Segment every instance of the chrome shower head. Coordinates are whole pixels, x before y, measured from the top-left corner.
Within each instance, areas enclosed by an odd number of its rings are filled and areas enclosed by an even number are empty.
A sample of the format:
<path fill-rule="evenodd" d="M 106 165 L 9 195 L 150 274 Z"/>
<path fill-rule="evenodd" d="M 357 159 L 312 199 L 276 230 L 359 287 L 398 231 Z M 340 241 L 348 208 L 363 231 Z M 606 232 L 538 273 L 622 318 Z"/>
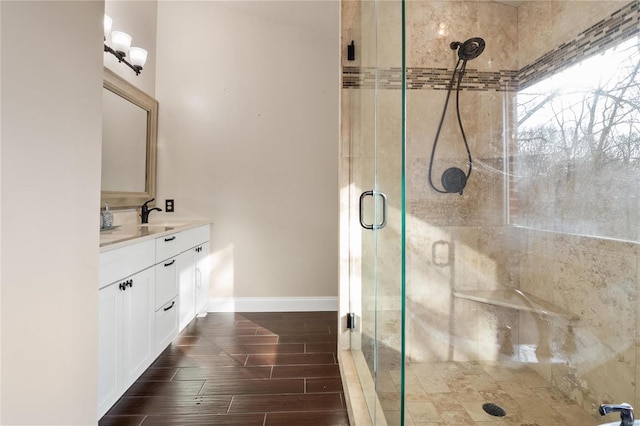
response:
<path fill-rule="evenodd" d="M 457 50 L 458 56 L 461 60 L 465 61 L 474 59 L 478 57 L 484 50 L 485 46 L 485 42 L 482 38 L 477 37 L 466 40 L 464 43 L 456 42 L 452 42 L 450 46 L 452 50 Z"/>

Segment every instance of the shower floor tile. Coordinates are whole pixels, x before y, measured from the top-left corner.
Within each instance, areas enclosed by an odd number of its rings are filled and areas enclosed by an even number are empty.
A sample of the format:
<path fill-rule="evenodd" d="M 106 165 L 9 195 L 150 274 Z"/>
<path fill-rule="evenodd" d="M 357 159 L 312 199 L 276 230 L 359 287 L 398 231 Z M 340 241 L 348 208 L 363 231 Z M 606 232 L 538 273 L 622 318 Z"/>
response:
<path fill-rule="evenodd" d="M 557 391 L 553 390 L 543 377 L 529 367 L 511 363 L 507 364 L 475 362 L 438 362 L 434 363 L 417 363 L 406 365 L 406 389 L 405 426 L 466 425 L 492 426 L 496 425 L 513 426 L 528 426 L 532 425 L 551 426 L 594 426 L 610 420 L 604 420 L 596 413 L 590 413 Z M 487 401 L 496 404 L 506 411 L 506 417 L 496 417 L 486 413 L 482 407 Z"/>

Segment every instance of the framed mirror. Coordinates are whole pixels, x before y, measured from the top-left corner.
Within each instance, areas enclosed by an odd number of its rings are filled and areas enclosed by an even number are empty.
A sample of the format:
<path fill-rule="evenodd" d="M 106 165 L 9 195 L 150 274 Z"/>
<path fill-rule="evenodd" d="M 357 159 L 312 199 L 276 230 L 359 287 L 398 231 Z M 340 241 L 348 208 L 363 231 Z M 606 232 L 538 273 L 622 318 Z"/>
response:
<path fill-rule="evenodd" d="M 103 94 L 102 160 L 101 209 L 107 202 L 110 208 L 124 208 L 139 207 L 146 201 L 155 197 L 158 108 L 158 102 L 153 98 L 119 76 L 107 68 L 104 67 Z"/>

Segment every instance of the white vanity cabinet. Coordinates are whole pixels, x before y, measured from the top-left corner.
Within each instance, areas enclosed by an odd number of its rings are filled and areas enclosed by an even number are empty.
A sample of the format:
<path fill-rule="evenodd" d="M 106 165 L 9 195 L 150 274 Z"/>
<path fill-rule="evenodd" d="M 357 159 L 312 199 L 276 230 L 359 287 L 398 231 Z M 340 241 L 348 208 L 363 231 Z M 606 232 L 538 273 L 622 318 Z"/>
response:
<path fill-rule="evenodd" d="M 181 254 L 178 260 L 179 266 L 179 280 L 180 314 L 179 330 L 182 331 L 190 321 L 199 314 L 206 313 L 208 307 L 209 293 L 209 270 L 208 266 L 209 246 L 209 225 L 190 230 L 189 237 L 191 248 Z"/>
<path fill-rule="evenodd" d="M 155 284 L 155 274 L 153 269 L 154 255 L 154 245 L 144 242 L 118 250 L 102 253 L 100 257 L 99 321 L 98 342 L 99 347 L 98 408 L 99 418 L 113 405 L 127 388 L 145 371 L 155 358 L 155 308 L 154 304 Z"/>
<path fill-rule="evenodd" d="M 207 241 L 194 249 L 195 251 L 195 301 L 196 305 L 195 310 L 195 315 L 207 314 L 209 303 L 209 288 L 210 266 L 209 256 L 210 248 L 210 243 Z"/>
<path fill-rule="evenodd" d="M 209 243 L 210 225 L 204 225 L 173 234 L 165 235 L 156 239 L 156 277 L 157 281 L 156 298 L 157 319 L 161 316 L 175 315 L 178 320 L 176 329 L 169 329 L 169 321 L 158 322 L 157 331 L 159 340 L 157 349 L 158 355 L 177 334 L 199 313 L 206 310 L 208 303 L 208 268 L 206 273 L 201 272 L 208 256 L 208 246 L 205 254 L 204 245 Z"/>
<path fill-rule="evenodd" d="M 128 388 L 151 364 L 156 359 L 155 324 L 155 309 L 153 299 L 155 293 L 153 268 L 148 268 L 127 279 L 123 284 L 127 286 L 121 293 L 123 298 L 123 334 L 124 344 L 123 348 L 124 368 L 124 387 Z"/>
<path fill-rule="evenodd" d="M 179 320 L 179 331 L 182 331 L 186 326 L 196 315 L 195 306 L 195 252 L 193 248 L 184 252 L 180 255 L 178 260 L 179 264 L 179 293 L 180 297 Z"/>
<path fill-rule="evenodd" d="M 171 342 L 178 335 L 178 312 L 179 308 L 178 289 L 178 274 L 179 268 L 178 255 L 171 258 L 162 260 L 155 265 L 156 281 L 155 304 L 156 328 L 156 355 L 159 355 Z"/>
<path fill-rule="evenodd" d="M 210 225 L 206 224 L 170 233 L 171 227 L 164 227 L 157 238 L 150 237 L 148 228 L 140 239 L 132 239 L 130 243 L 100 252 L 99 285 L 99 327 L 98 334 L 99 352 L 98 367 L 98 419 L 102 417 L 178 334 L 180 330 L 208 305 L 208 268 L 204 271 L 207 262 Z"/>
<path fill-rule="evenodd" d="M 171 342 L 178 334 L 180 300 L 179 295 L 179 277 L 181 269 L 181 254 L 184 250 L 183 245 L 188 245 L 184 235 L 186 231 L 162 236 L 155 239 L 156 253 L 156 278 L 157 282 L 155 303 L 156 311 L 156 352 L 158 356 Z"/>

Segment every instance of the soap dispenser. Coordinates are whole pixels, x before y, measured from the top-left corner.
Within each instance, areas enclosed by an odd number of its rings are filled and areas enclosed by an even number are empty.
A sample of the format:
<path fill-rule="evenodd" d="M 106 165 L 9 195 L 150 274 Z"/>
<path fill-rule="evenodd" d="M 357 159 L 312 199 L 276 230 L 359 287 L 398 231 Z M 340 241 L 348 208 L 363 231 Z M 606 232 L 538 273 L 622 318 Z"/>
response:
<path fill-rule="evenodd" d="M 105 202 L 105 208 L 101 213 L 101 229 L 108 229 L 113 227 L 113 215 L 109 209 L 108 203 Z"/>

